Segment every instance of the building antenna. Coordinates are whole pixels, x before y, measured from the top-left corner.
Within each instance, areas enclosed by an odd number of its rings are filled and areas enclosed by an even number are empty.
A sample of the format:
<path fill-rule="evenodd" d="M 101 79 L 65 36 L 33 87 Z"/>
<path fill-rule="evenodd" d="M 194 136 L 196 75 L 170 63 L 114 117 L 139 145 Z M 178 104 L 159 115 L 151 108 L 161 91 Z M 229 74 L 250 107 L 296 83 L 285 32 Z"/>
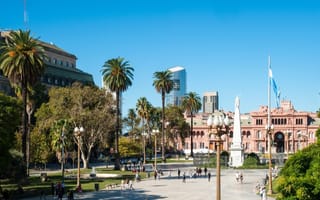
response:
<path fill-rule="evenodd" d="M 24 23 L 26 31 L 28 28 L 28 20 L 26 8 L 26 0 L 24 0 Z"/>

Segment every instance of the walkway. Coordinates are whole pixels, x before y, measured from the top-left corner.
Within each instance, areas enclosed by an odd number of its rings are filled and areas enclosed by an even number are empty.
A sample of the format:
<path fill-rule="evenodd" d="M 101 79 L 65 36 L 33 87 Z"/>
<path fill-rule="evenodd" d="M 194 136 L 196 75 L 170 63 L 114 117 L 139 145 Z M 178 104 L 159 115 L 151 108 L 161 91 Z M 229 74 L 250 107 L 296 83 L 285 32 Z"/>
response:
<path fill-rule="evenodd" d="M 191 170 L 186 168 L 180 170 L 182 175 L 184 171 L 187 175 L 186 183 L 182 183 L 182 179 L 177 177 L 177 170 L 171 172 L 171 177 L 169 172 L 165 172 L 164 176 L 161 177 L 160 180 L 154 180 L 153 177 L 134 184 L 134 190 L 122 190 L 118 188 L 110 190 L 103 190 L 96 192 L 86 193 L 80 194 L 82 195 L 75 194 L 75 199 L 83 199 L 92 200 L 96 199 L 103 200 L 110 200 L 114 199 L 123 200 L 155 200 L 162 199 L 185 200 L 194 200 L 215 199 L 216 179 L 215 170 L 210 170 L 212 175 L 210 183 L 204 175 L 201 177 L 191 179 L 189 176 Z M 266 170 L 242 170 L 244 177 L 244 181 L 242 184 L 235 181 L 235 173 L 240 170 L 227 169 L 221 171 L 221 200 L 261 200 L 260 196 L 255 193 L 255 187 L 258 182 L 262 182 L 262 180 L 265 176 Z M 35 198 L 24 199 L 26 200 L 38 200 L 39 196 Z M 52 199 L 50 196 L 45 199 Z M 275 200 L 269 197 L 268 200 Z"/>

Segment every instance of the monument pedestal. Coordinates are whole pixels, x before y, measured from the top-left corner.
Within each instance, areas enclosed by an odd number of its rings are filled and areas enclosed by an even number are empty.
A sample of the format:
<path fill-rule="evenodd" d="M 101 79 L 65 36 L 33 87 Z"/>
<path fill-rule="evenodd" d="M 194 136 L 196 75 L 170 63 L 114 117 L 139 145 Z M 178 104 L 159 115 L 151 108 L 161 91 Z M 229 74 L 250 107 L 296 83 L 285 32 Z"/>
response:
<path fill-rule="evenodd" d="M 230 149 L 230 162 L 229 160 L 230 167 L 239 167 L 243 165 L 244 158 L 243 149 L 241 146 L 234 146 L 233 148 L 233 145 Z"/>

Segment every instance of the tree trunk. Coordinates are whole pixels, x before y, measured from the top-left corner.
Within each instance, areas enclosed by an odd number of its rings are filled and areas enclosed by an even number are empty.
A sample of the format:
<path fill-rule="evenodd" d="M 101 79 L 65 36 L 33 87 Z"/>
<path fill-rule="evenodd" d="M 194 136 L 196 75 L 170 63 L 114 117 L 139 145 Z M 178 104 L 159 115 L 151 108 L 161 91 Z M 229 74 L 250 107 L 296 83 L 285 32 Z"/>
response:
<path fill-rule="evenodd" d="M 23 82 L 21 86 L 22 90 L 23 107 L 22 116 L 22 146 L 23 160 L 26 167 L 27 159 L 27 133 L 28 135 L 27 128 L 27 115 L 26 111 L 27 93 L 27 85 L 25 80 L 23 78 Z M 26 172 L 25 175 L 27 175 Z"/>
<path fill-rule="evenodd" d="M 86 158 L 84 154 L 82 150 L 81 152 L 81 156 L 83 163 L 83 167 L 84 169 L 88 169 L 89 166 L 88 166 L 90 154 L 89 152 Z"/>
<path fill-rule="evenodd" d="M 120 170 L 120 162 L 119 145 L 119 140 L 120 126 L 120 119 L 121 115 L 120 110 L 120 93 L 118 90 L 116 93 L 116 113 L 117 117 L 116 122 L 115 141 L 115 164 L 114 169 L 116 170 Z"/>
<path fill-rule="evenodd" d="M 165 116 L 165 94 L 163 90 L 162 95 L 162 131 L 161 129 L 162 133 L 162 139 L 161 137 L 162 142 L 161 146 L 162 152 L 162 161 L 165 162 L 165 151 L 164 138 L 165 138 L 164 134 Z"/>

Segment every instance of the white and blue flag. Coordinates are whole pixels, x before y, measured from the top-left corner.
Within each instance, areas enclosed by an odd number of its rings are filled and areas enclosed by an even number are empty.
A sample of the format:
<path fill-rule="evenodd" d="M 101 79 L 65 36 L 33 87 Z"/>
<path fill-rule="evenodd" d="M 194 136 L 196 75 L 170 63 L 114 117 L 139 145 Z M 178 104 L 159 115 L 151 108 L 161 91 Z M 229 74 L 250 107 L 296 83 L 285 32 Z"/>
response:
<path fill-rule="evenodd" d="M 277 107 L 279 107 L 280 101 L 280 90 L 279 90 L 275 80 L 273 76 L 271 68 L 269 68 L 269 75 L 272 86 L 276 99 L 276 103 Z"/>

